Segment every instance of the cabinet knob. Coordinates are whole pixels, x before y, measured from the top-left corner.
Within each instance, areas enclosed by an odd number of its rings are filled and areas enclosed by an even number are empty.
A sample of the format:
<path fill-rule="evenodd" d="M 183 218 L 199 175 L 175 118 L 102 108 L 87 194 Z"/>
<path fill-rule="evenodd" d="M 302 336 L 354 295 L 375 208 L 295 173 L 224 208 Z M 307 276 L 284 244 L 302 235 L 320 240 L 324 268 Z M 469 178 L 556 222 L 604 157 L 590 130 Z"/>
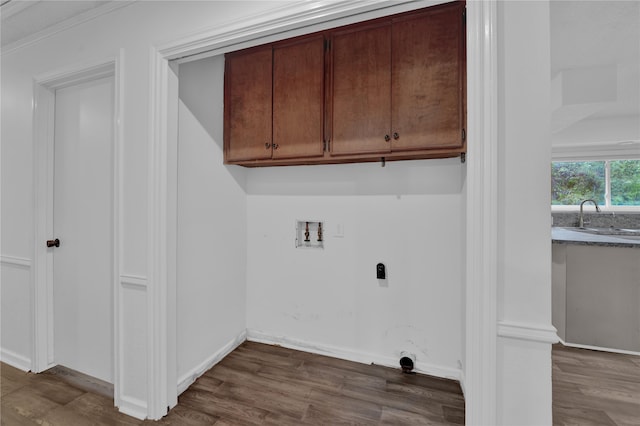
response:
<path fill-rule="evenodd" d="M 279 145 L 275 143 L 273 145 L 273 149 L 278 149 Z"/>
<path fill-rule="evenodd" d="M 397 140 L 399 139 L 399 134 L 396 132 L 394 132 L 393 137 L 396 141 Z"/>
<path fill-rule="evenodd" d="M 270 149 L 271 148 L 271 144 L 267 142 L 266 144 L 265 142 L 265 147 L 266 149 Z"/>
<path fill-rule="evenodd" d="M 384 137 L 385 141 L 388 141 L 386 142 L 390 141 L 390 137 L 389 135 L 385 135 Z"/>

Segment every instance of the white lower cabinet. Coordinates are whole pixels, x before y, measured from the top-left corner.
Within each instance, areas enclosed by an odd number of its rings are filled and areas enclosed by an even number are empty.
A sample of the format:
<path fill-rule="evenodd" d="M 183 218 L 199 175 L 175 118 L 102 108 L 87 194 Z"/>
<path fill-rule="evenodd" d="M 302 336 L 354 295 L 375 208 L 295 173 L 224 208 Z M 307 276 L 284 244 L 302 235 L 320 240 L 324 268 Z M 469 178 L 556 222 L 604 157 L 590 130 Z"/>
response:
<path fill-rule="evenodd" d="M 552 270 L 553 324 L 558 330 L 558 334 L 565 342 L 605 348 L 640 352 L 640 249 L 620 247 L 562 244 L 553 244 L 552 256 L 553 264 Z"/>

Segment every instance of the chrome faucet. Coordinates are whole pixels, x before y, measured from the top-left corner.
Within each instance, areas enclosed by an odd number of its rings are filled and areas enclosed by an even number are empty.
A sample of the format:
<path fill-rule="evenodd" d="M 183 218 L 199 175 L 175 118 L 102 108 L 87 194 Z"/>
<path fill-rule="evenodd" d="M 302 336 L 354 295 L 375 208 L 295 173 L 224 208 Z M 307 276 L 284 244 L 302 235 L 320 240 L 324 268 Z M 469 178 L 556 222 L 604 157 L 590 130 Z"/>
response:
<path fill-rule="evenodd" d="M 592 199 L 587 199 L 583 201 L 582 201 L 580 205 L 579 224 L 579 228 L 584 228 L 583 209 L 583 205 L 587 202 L 591 202 L 593 203 L 595 207 L 597 212 L 600 212 L 600 209 L 596 201 Z"/>

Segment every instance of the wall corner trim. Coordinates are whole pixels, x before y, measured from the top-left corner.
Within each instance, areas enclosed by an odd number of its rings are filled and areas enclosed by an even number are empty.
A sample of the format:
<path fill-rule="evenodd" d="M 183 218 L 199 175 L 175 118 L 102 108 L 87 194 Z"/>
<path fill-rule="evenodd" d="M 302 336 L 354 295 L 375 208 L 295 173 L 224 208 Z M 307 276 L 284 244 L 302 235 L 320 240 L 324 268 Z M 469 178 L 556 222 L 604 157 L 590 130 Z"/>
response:
<path fill-rule="evenodd" d="M 202 375 L 211 368 L 218 363 L 239 346 L 247 340 L 247 331 L 243 329 L 243 331 L 198 365 L 179 378 L 177 386 L 178 388 L 178 395 L 182 393 Z"/>
<path fill-rule="evenodd" d="M 523 340 L 549 344 L 554 344 L 559 342 L 556 328 L 548 324 L 532 323 L 522 323 L 506 321 L 500 321 L 498 324 L 498 336 L 508 338 Z"/>

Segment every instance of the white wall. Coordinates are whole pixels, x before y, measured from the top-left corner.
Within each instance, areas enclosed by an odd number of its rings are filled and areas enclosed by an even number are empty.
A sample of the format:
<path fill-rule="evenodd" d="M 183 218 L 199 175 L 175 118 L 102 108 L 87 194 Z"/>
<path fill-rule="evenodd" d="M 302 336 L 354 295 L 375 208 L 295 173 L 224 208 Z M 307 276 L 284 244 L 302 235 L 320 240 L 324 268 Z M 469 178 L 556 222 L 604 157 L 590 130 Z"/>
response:
<path fill-rule="evenodd" d="M 388 358 L 412 337 L 406 330 L 384 337 L 381 330 L 407 324 L 421 328 L 426 337 L 413 343 L 427 351 L 426 361 L 442 367 L 454 367 L 460 355 L 462 311 L 450 314 L 438 311 L 447 299 L 454 311 L 462 296 L 453 296 L 462 278 L 455 269 L 438 268 L 434 274 L 429 254 L 449 266 L 456 255 L 462 256 L 459 230 L 463 205 L 459 165 L 445 161 L 428 162 L 423 171 L 406 163 L 388 164 L 385 172 L 395 170 L 406 176 L 384 180 L 376 164 L 348 166 L 346 176 L 336 172 L 338 165 L 308 168 L 322 177 L 318 186 L 306 171 L 250 170 L 247 183 L 248 306 L 247 327 L 273 333 L 284 331 L 312 337 L 319 343 L 340 345 L 342 350 L 353 348 L 356 331 L 366 349 Z M 135 2 L 130 6 L 52 36 L 28 47 L 2 54 L 2 201 L 1 205 L 2 247 L 2 360 L 9 353 L 28 365 L 32 356 L 30 287 L 33 229 L 32 106 L 33 76 L 122 54 L 123 62 L 123 244 L 121 277 L 133 277 L 133 285 L 123 286 L 123 396 L 142 411 L 146 409 L 147 300 L 146 286 L 147 264 L 147 151 L 149 132 L 149 47 L 205 29 L 210 29 L 274 6 L 275 2 Z M 548 143 L 548 106 L 543 98 L 548 95 L 548 57 L 540 53 L 548 43 L 548 3 L 500 2 L 501 17 L 496 28 L 502 39 L 501 88 L 501 176 L 501 234 L 500 319 L 550 325 L 550 281 L 545 270 L 550 267 L 548 224 Z M 551 408 L 550 358 L 548 344 L 504 337 L 500 341 L 500 399 L 497 407 L 502 423 L 550 424 Z M 293 220 L 309 215 L 329 222 L 344 221 L 345 237 L 341 240 L 329 236 L 323 254 L 294 252 L 301 265 L 283 265 L 271 248 L 293 251 Z M 318 297 L 338 296 L 326 307 L 310 305 L 319 318 L 306 325 L 295 319 L 280 318 L 253 296 L 273 289 L 298 291 L 287 300 L 309 301 L 299 293 L 304 284 Z M 389 287 L 379 287 L 373 278 L 373 262 L 383 260 L 389 268 Z M 339 306 L 354 313 L 354 319 L 343 325 L 326 317 Z M 404 298 L 422 307 L 405 322 Z M 385 244 L 379 247 L 371 228 L 377 226 Z M 259 264 L 278 275 L 288 273 L 284 280 L 260 271 Z M 392 214 L 408 221 L 391 225 L 386 216 Z M 326 259 L 328 265 L 319 272 L 314 257 Z M 278 300 L 280 313 L 296 312 Z M 393 300 L 394 307 L 382 310 L 383 300 Z M 353 254 L 349 265 L 338 254 Z M 425 219 L 412 230 L 409 220 Z M 261 255 L 273 260 L 273 266 L 260 259 Z M 421 234 L 422 243 L 412 239 L 414 234 Z M 449 226 L 456 236 L 448 241 Z M 452 187 L 444 176 L 455 178 Z M 314 270 L 320 277 L 310 276 L 307 271 Z M 412 259 L 411 266 L 399 252 Z M 201 133 L 198 141 L 209 137 Z"/>
<path fill-rule="evenodd" d="M 1 185 L 0 192 L 2 196 L 0 216 L 2 232 L 0 251 L 1 255 L 1 277 L 0 298 L 2 303 L 1 320 L 2 327 L 0 338 L 2 360 L 27 370 L 31 368 L 33 315 L 31 309 L 31 284 L 33 205 L 32 177 L 31 118 L 32 81 L 28 77 L 20 85 L 19 80 L 24 78 L 19 67 L 10 67 L 6 65 L 9 61 L 2 56 L 1 86 L 2 94 L 0 98 L 2 111 L 1 143 Z"/>
<path fill-rule="evenodd" d="M 2 359 L 26 369 L 30 368 L 33 360 L 32 335 L 31 264 L 33 257 L 34 219 L 32 106 L 34 78 L 120 56 L 122 60 L 121 76 L 122 92 L 122 195 L 121 212 L 122 242 L 120 279 L 121 303 L 118 319 L 121 326 L 120 344 L 122 348 L 120 392 L 121 407 L 131 414 L 145 417 L 148 403 L 148 287 L 157 284 L 148 280 L 148 251 L 147 242 L 148 158 L 150 102 L 150 48 L 189 35 L 206 28 L 215 28 L 246 17 L 249 10 L 252 15 L 273 8 L 283 2 L 221 2 L 139 2 L 81 24 L 21 48 L 2 52 L 1 74 L 2 104 L 2 168 L 1 172 L 2 282 L 1 292 L 2 306 Z"/>
<path fill-rule="evenodd" d="M 455 159 L 387 163 L 384 169 L 377 163 L 351 165 L 307 166 L 249 170 L 247 177 L 248 201 L 248 221 L 247 324 L 250 338 L 280 343 L 358 360 L 397 366 L 401 350 L 416 353 L 416 367 L 432 374 L 458 378 L 461 358 L 462 279 L 461 272 L 463 265 L 460 224 L 463 213 L 461 206 L 462 164 Z M 325 246 L 322 250 L 295 248 L 295 220 L 319 220 L 324 222 Z M 386 265 L 388 273 L 387 281 L 377 281 L 375 267 L 379 261 Z"/>
<path fill-rule="evenodd" d="M 636 2 L 562 2 L 552 1 L 550 5 L 551 55 L 552 146 L 555 152 L 559 149 L 579 153 L 586 147 L 600 146 L 606 155 L 619 154 L 618 143 L 633 141 L 640 143 L 640 34 L 640 4 Z M 640 146 L 635 145 L 635 156 L 639 156 Z"/>
<path fill-rule="evenodd" d="M 179 65 L 179 103 L 177 248 L 177 348 L 178 380 L 182 388 L 214 361 L 218 351 L 245 333 L 246 263 L 246 197 L 244 187 L 244 168 L 223 165 L 223 100 L 224 58 L 220 56 Z"/>
<path fill-rule="evenodd" d="M 31 264 L 30 259 L 21 259 L 13 258 L 3 255 L 2 259 L 0 280 L 2 283 L 0 299 L 1 303 L 0 307 L 2 316 L 1 323 L 1 347 L 0 360 L 27 371 L 31 368 L 32 342 L 30 336 L 32 323 L 30 291 L 30 274 Z M 3 160 L 5 155 L 3 152 Z"/>
<path fill-rule="evenodd" d="M 616 145 L 621 142 L 640 141 L 640 115 L 630 115 L 586 120 L 578 122 L 571 127 L 557 132 L 552 135 L 552 144 L 554 148 L 559 147 L 577 147 L 593 145 Z"/>
<path fill-rule="evenodd" d="M 498 2 L 498 39 L 499 107 L 498 234 L 498 378 L 498 422 L 504 425 L 539 425 L 552 423 L 551 400 L 551 343 L 555 338 L 555 330 L 551 325 L 551 254 L 549 209 L 550 201 L 550 85 L 549 2 Z"/>

